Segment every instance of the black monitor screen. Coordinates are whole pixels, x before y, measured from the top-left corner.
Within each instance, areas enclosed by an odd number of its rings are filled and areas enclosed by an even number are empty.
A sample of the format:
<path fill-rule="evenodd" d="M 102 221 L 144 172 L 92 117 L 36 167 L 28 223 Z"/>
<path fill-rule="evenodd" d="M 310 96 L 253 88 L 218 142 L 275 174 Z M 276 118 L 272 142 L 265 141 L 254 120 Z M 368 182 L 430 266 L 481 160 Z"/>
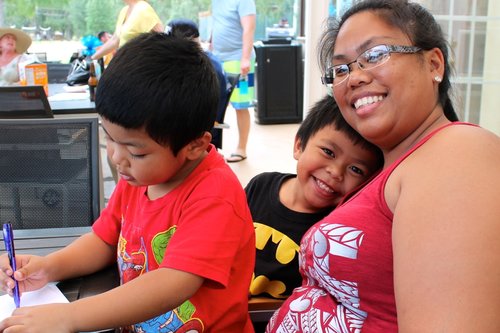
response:
<path fill-rule="evenodd" d="M 8 87 L 0 87 L 0 118 L 53 118 L 53 114 L 46 96 L 43 86 L 10 86 Z"/>

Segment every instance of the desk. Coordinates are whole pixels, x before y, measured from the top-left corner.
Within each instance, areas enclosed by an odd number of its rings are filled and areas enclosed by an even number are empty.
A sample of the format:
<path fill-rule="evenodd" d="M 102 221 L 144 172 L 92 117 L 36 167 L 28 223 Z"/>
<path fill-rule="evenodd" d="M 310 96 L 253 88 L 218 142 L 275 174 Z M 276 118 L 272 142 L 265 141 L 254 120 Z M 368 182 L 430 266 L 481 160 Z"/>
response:
<path fill-rule="evenodd" d="M 88 96 L 82 96 L 82 93 L 75 93 L 75 99 L 55 100 L 54 99 L 57 94 L 71 94 L 66 91 L 64 87 L 68 87 L 68 85 L 64 83 L 53 83 L 49 85 L 49 103 L 53 112 L 55 115 L 62 114 L 89 113 L 95 113 L 95 103 L 89 100 Z"/>
<path fill-rule="evenodd" d="M 67 228 L 33 229 L 14 230 L 14 236 L 17 254 L 24 254 L 45 255 L 64 247 L 69 244 L 81 235 L 90 231 L 92 227 L 71 227 Z M 115 265 L 112 265 L 107 268 L 95 273 L 85 276 L 59 282 L 57 285 L 70 302 L 78 299 L 96 295 L 111 289 L 119 285 L 119 278 L 118 271 Z M 257 322 L 262 323 L 268 321 L 276 309 L 280 306 L 283 301 L 274 299 L 257 297 L 249 300 L 249 312 L 252 322 Z M 2 235 L 0 233 L 0 253 L 5 251 Z M 99 331 L 108 333 L 113 331 Z"/>
<path fill-rule="evenodd" d="M 69 244 L 81 235 L 90 231 L 92 227 L 71 227 L 67 228 L 31 229 L 14 230 L 14 236 L 16 248 L 16 254 L 24 254 L 45 255 L 62 248 Z M 98 272 L 85 276 L 67 280 L 58 283 L 57 286 L 63 293 L 67 297 L 70 302 L 82 298 L 95 295 L 106 291 L 116 287 L 119 283 L 119 278 L 116 266 L 113 265 Z M 0 253 L 5 251 L 3 239 L 3 235 L 0 233 Z M 90 333 L 111 333 L 115 330 L 101 330 L 103 331 L 89 332 Z M 4 293 L 0 291 L 0 294 Z"/>
<path fill-rule="evenodd" d="M 67 228 L 28 229 L 14 230 L 14 236 L 16 249 L 16 254 L 29 254 L 43 256 L 56 251 L 66 246 L 82 235 L 90 231 L 92 227 L 69 227 Z M 79 286 L 84 278 L 78 278 L 62 282 L 65 288 L 63 292 L 67 298 L 71 301 L 78 299 L 79 293 Z M 5 252 L 5 246 L 3 240 L 3 235 L 0 234 L 0 252 Z"/>

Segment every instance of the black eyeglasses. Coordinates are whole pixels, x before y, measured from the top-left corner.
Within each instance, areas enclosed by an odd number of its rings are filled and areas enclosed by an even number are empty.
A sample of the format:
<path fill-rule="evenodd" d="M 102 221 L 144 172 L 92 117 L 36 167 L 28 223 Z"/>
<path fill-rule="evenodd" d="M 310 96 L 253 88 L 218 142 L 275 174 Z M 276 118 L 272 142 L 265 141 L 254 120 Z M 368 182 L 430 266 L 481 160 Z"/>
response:
<path fill-rule="evenodd" d="M 353 61 L 349 63 L 336 65 L 327 68 L 326 72 L 321 79 L 323 84 L 330 87 L 339 85 L 347 79 L 350 73 L 352 64 L 357 63 L 358 67 L 363 70 L 370 70 L 379 66 L 385 63 L 389 60 L 391 53 L 398 53 L 411 54 L 416 53 L 422 50 L 421 48 L 414 46 L 390 45 L 377 45 L 363 52 Z"/>

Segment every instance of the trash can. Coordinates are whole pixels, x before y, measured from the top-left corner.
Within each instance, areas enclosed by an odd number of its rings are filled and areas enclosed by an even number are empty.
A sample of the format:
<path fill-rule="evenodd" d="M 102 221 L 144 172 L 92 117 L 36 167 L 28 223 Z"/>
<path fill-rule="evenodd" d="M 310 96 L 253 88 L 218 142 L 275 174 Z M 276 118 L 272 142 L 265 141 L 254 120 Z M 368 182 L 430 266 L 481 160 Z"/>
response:
<path fill-rule="evenodd" d="M 260 124 L 272 124 L 295 123 L 301 122 L 303 118 L 303 65 L 301 44 L 291 41 L 285 44 L 272 39 L 266 42 L 260 41 L 255 43 L 254 46 L 256 54 L 256 66 L 255 70 L 256 80 L 256 86 L 255 121 Z"/>

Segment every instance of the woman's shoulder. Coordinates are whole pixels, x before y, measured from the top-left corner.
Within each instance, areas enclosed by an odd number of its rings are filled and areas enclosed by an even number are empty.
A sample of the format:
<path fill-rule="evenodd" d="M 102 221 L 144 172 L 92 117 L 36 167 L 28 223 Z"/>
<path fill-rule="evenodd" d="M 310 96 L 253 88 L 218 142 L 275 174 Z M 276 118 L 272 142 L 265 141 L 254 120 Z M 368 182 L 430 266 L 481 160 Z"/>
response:
<path fill-rule="evenodd" d="M 438 132 L 406 159 L 402 165 L 395 170 L 395 174 L 400 176 L 401 183 L 415 184 L 418 189 L 426 188 L 425 183 L 430 186 L 429 190 L 439 192 L 438 188 L 452 192 L 450 186 L 454 188 L 459 187 L 467 188 L 483 182 L 484 185 L 498 183 L 500 186 L 500 178 L 497 170 L 500 163 L 500 137 L 490 131 L 478 126 L 452 125 Z"/>
<path fill-rule="evenodd" d="M 482 127 L 473 124 L 463 123 L 457 123 L 437 131 L 418 149 L 415 155 L 425 154 L 438 159 L 442 158 L 447 155 L 457 153 L 457 150 L 460 150 L 462 156 L 469 154 L 476 154 L 486 149 L 490 150 L 489 154 L 496 152 L 500 153 L 500 137 L 496 134 Z"/>
<path fill-rule="evenodd" d="M 464 123 L 459 123 L 445 128 L 437 133 L 426 143 L 423 146 L 422 152 L 427 152 L 429 158 L 441 159 L 445 156 L 454 155 L 458 152 L 464 156 L 471 154 L 478 155 L 482 152 L 486 153 L 489 157 L 496 154 L 500 154 L 500 137 L 491 131 L 476 125 Z"/>
<path fill-rule="evenodd" d="M 143 10 L 146 9 L 153 9 L 154 11 L 153 7 L 147 2 L 142 0 L 138 2 L 135 6 L 136 6 L 135 8 Z"/>
<path fill-rule="evenodd" d="M 455 125 L 444 128 L 436 133 L 411 154 L 392 172 L 387 181 L 385 190 L 387 205 L 393 209 L 399 200 L 399 196 L 404 189 L 407 199 L 417 200 L 425 193 L 426 197 L 455 196 L 461 195 L 457 188 L 471 188 L 481 184 L 485 186 L 496 184 L 500 185 L 500 178 L 497 171 L 500 164 L 500 138 L 492 132 L 477 126 L 468 126 Z"/>
<path fill-rule="evenodd" d="M 471 136 L 479 138 L 483 137 L 492 139 L 497 140 L 499 139 L 499 136 L 491 131 L 481 126 L 472 123 L 462 122 L 456 122 L 447 128 L 448 132 L 452 135 L 457 134 L 461 136 Z"/>

